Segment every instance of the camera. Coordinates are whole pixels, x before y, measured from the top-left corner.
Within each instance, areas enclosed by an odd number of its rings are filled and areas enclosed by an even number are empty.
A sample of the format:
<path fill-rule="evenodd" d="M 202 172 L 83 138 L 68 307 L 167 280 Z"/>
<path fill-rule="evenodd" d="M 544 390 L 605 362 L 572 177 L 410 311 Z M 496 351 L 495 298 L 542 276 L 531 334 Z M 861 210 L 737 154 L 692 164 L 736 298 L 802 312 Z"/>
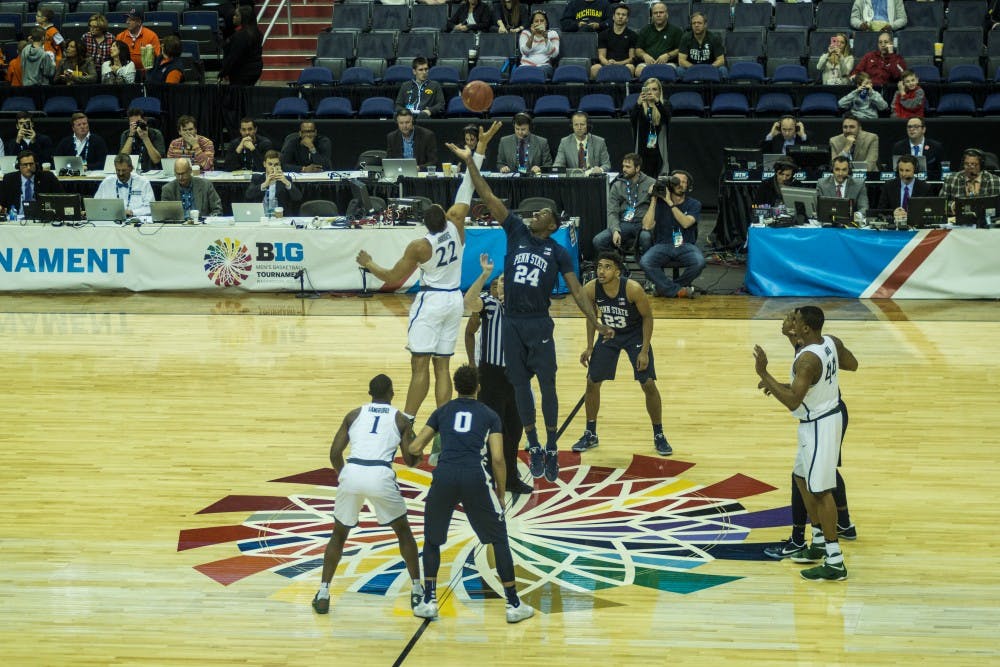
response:
<path fill-rule="evenodd" d="M 58 176 L 67 176 L 76 177 L 81 176 L 81 171 L 77 170 L 70 167 L 64 167 L 58 171 Z"/>
<path fill-rule="evenodd" d="M 660 176 L 652 188 L 651 193 L 654 196 L 666 198 L 670 187 L 679 186 L 681 182 L 677 176 L 672 175 L 670 176 Z"/>
<path fill-rule="evenodd" d="M 147 123 L 144 121 L 138 121 L 136 124 L 136 128 L 141 130 L 146 131 L 148 127 Z"/>

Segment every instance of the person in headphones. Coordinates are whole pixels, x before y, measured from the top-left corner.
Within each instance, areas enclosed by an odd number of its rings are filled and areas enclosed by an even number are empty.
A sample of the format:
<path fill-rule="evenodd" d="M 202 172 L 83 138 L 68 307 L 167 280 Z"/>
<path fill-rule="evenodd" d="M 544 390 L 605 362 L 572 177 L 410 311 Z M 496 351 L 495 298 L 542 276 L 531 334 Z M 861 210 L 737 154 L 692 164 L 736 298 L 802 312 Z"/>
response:
<path fill-rule="evenodd" d="M 783 203 L 783 198 L 781 190 L 783 186 L 800 187 L 801 183 L 794 178 L 794 174 L 797 169 L 796 164 L 789 158 L 783 158 L 774 163 L 774 176 L 762 182 L 754 199 L 754 204 L 758 206 L 776 206 Z"/>
<path fill-rule="evenodd" d="M 555 167 L 584 169 L 587 175 L 600 174 L 610 170 L 610 157 L 605 140 L 601 137 L 591 134 L 589 116 L 584 112 L 578 111 L 571 116 L 572 134 L 562 139 L 558 148 L 554 163 Z"/>
<path fill-rule="evenodd" d="M 905 217 L 909 204 L 910 198 L 932 196 L 931 187 L 926 182 L 916 178 L 919 165 L 917 158 L 911 155 L 903 155 L 898 158 L 896 169 L 896 178 L 884 183 L 882 187 L 879 199 L 878 208 L 884 210 L 893 210 L 895 219 Z"/>
<path fill-rule="evenodd" d="M 683 298 L 692 298 L 696 295 L 693 282 L 705 268 L 706 262 L 703 254 L 696 244 L 698 224 L 702 206 L 700 201 L 687 195 L 692 187 L 692 178 L 685 170 L 675 170 L 667 177 L 660 177 L 653 189 L 651 203 L 642 221 L 642 227 L 653 234 L 653 245 L 641 258 L 640 265 L 646 276 L 654 284 L 656 296 Z M 683 271 L 676 282 L 665 273 L 664 267 L 681 267 Z"/>
<path fill-rule="evenodd" d="M 785 115 L 774 122 L 760 145 L 762 152 L 769 154 L 782 154 L 786 155 L 789 149 L 809 144 L 809 138 L 805 130 L 803 123 L 791 115 Z"/>
<path fill-rule="evenodd" d="M 650 6 L 650 22 L 639 31 L 636 44 L 636 55 L 639 62 L 634 72 L 637 78 L 646 66 L 654 64 L 669 64 L 676 67 L 679 45 L 683 32 L 679 27 L 669 23 L 669 12 L 666 3 L 657 1 Z"/>
<path fill-rule="evenodd" d="M 863 179 L 854 179 L 851 174 L 851 163 L 846 157 L 839 155 L 832 159 L 832 173 L 820 179 L 816 185 L 816 192 L 818 196 L 851 200 L 853 210 L 864 214 L 869 207 L 866 184 Z"/>
<path fill-rule="evenodd" d="M 497 164 L 497 170 L 502 173 L 539 174 L 543 167 L 551 167 L 553 162 L 548 141 L 546 138 L 532 134 L 532 118 L 526 113 L 520 112 L 513 117 L 514 133 L 501 138 L 498 145 Z"/>
<path fill-rule="evenodd" d="M 1000 178 L 984 169 L 985 163 L 985 154 L 977 148 L 968 148 L 962 152 L 962 170 L 951 174 L 945 179 L 940 195 L 946 199 L 948 208 L 953 211 L 954 207 L 954 200 L 959 197 L 983 197 L 1000 195 Z"/>
<path fill-rule="evenodd" d="M 17 154 L 17 169 L 4 175 L 0 184 L 0 215 L 6 216 L 11 209 L 22 216 L 24 215 L 24 205 L 35 201 L 38 194 L 45 193 L 60 193 L 64 191 L 61 183 L 52 171 L 38 170 L 38 158 L 31 150 L 23 150 Z"/>

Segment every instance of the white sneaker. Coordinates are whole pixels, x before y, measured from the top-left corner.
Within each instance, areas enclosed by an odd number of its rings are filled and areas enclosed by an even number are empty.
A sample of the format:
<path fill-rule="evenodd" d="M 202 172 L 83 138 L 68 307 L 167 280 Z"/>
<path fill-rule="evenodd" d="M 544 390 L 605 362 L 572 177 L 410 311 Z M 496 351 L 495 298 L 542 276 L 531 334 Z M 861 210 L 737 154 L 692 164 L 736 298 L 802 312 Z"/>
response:
<path fill-rule="evenodd" d="M 414 616 L 429 619 L 435 619 L 438 615 L 438 605 L 436 601 L 429 602 L 422 602 L 414 607 L 412 609 Z"/>
<path fill-rule="evenodd" d="M 506 619 L 507 623 L 517 623 L 532 617 L 534 614 L 535 609 L 521 600 L 520 606 L 515 607 L 509 604 L 506 605 Z"/>

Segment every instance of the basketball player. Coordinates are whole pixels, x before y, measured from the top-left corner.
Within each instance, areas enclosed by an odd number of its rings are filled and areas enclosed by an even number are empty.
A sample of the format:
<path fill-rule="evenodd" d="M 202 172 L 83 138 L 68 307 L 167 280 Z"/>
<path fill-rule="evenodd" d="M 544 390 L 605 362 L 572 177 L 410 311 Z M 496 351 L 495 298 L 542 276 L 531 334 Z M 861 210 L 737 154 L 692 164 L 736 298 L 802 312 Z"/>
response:
<path fill-rule="evenodd" d="M 793 476 L 791 490 L 792 531 L 791 538 L 766 547 L 762 550 L 766 556 L 779 560 L 790 557 L 803 556 L 808 546 L 805 540 L 805 527 L 808 517 L 804 501 Z M 850 519 L 845 483 L 839 469 L 840 461 L 836 473 L 836 486 L 833 495 L 837 510 L 837 531 L 840 538 L 850 540 L 857 540 L 857 531 Z M 790 310 L 782 321 L 782 335 L 786 336 L 797 354 L 801 346 L 794 324 L 795 312 Z M 843 356 L 839 358 L 840 369 L 855 371 L 858 366 L 857 360 L 851 354 L 850 358 Z M 841 397 L 843 420 L 843 434 L 845 437 L 848 424 L 848 414 L 846 405 Z"/>
<path fill-rule="evenodd" d="M 478 374 L 474 368 L 464 364 L 454 373 L 454 384 L 459 397 L 434 410 L 420 434 L 409 444 L 410 453 L 419 456 L 437 432 L 441 438 L 441 453 L 426 500 L 423 559 L 425 576 L 422 601 L 412 609 L 415 616 L 429 619 L 437 617 L 436 581 L 440 563 L 440 548 L 446 542 L 450 520 L 457 504 L 461 503 L 469 522 L 482 544 L 492 544 L 497 571 L 506 596 L 506 621 L 514 624 L 533 616 L 534 609 L 519 599 L 516 589 L 514 565 L 509 545 L 503 506 L 506 478 L 500 418 L 494 411 L 475 399 L 478 384 Z M 490 450 L 493 485 L 491 490 L 485 451 Z"/>
<path fill-rule="evenodd" d="M 580 310 L 603 336 L 613 337 L 614 331 L 598 321 L 593 307 L 584 295 L 567 251 L 550 237 L 560 227 L 556 212 L 545 208 L 526 221 L 506 208 L 500 199 L 496 197 L 474 163 L 472 152 L 449 143 L 448 148 L 467 164 L 467 172 L 479 196 L 495 220 L 501 220 L 507 236 L 508 253 L 505 258 L 505 314 L 503 330 L 504 352 L 508 379 L 514 387 L 518 409 L 529 444 L 530 470 L 535 478 L 543 476 L 552 483 L 557 479 L 559 470 L 557 440 L 558 400 L 555 383 L 557 366 L 553 334 L 554 324 L 549 314 L 550 297 L 558 276 L 562 275 Z M 547 437 L 544 452 L 537 433 L 535 407 L 530 385 L 531 376 L 537 376 L 540 389 L 543 416 Z M 490 137 L 498 131 L 501 124 L 495 121 L 490 129 Z M 478 150 L 485 150 L 481 139 Z"/>
<path fill-rule="evenodd" d="M 791 384 L 779 383 L 767 370 L 767 355 L 759 345 L 754 347 L 755 367 L 765 393 L 770 393 L 800 420 L 798 431 L 798 452 L 793 471 L 795 481 L 803 497 L 809 515 L 820 527 L 814 527 L 812 543 L 802 558 L 792 558 L 797 562 L 813 562 L 823 558 L 821 565 L 803 570 L 800 575 L 807 580 L 844 581 L 848 575 L 838 540 L 836 505 L 831 492 L 836 486 L 836 469 L 842 439 L 843 419 L 839 390 L 838 363 L 840 358 L 854 359 L 838 338 L 823 335 L 824 314 L 819 307 L 807 306 L 796 309 L 794 327 L 802 346 L 794 358 Z"/>
<path fill-rule="evenodd" d="M 601 252 L 596 267 L 597 278 L 584 285 L 583 290 L 588 299 L 595 303 L 602 321 L 616 332 L 614 337 L 607 340 L 600 338 L 594 343 L 594 326 L 587 322 L 587 347 L 580 357 L 581 364 L 588 369 L 585 397 L 586 429 L 580 439 L 571 449 L 575 452 L 581 452 L 597 447 L 599 442 L 596 428 L 602 382 L 606 380 L 614 380 L 620 353 L 624 350 L 632 365 L 635 379 L 639 382 L 645 395 L 646 408 L 652 423 L 654 448 L 660 456 L 672 455 L 672 449 L 663 432 L 662 423 L 662 404 L 657 385 L 652 351 L 650 345 L 653 328 L 653 317 L 647 296 L 639 282 L 622 277 L 623 260 L 619 253 L 612 251 Z"/>
<path fill-rule="evenodd" d="M 404 462 L 409 466 L 415 466 L 420 459 L 406 450 L 414 436 L 410 421 L 390 404 L 394 394 L 391 379 L 382 373 L 370 380 L 369 391 L 372 401 L 346 414 L 333 440 L 330 451 L 330 460 L 339 480 L 334 510 L 334 527 L 325 552 L 320 588 L 311 604 L 318 614 L 328 614 L 330 602 L 329 586 L 340 560 L 349 531 L 357 524 L 359 513 L 366 500 L 381 525 L 389 525 L 397 535 L 400 550 L 412 582 L 411 608 L 420 603 L 423 593 L 420 577 L 417 545 L 407 519 L 405 502 L 397 485 L 392 463 L 397 446 L 401 449 Z M 350 442 L 352 455 L 345 462 L 343 454 Z"/>
<path fill-rule="evenodd" d="M 356 258 L 357 263 L 388 285 L 395 287 L 403 283 L 418 267 L 421 271 L 421 290 L 411 306 L 408 330 L 408 348 L 411 354 L 411 378 L 404 407 L 404 415 L 412 421 L 429 391 L 431 361 L 434 365 L 436 406 L 441 406 L 452 397 L 452 387 L 449 366 L 456 344 L 463 314 L 463 295 L 460 289 L 465 233 L 464 224 L 472 199 L 472 186 L 466 174 L 458 191 L 454 205 L 446 212 L 440 205 L 434 204 L 424 214 L 424 223 L 428 230 L 427 235 L 410 243 L 392 268 L 384 268 L 375 263 L 367 251 L 361 249 Z M 489 141 L 500 128 L 496 127 L 480 135 L 476 159 L 481 165 Z"/>

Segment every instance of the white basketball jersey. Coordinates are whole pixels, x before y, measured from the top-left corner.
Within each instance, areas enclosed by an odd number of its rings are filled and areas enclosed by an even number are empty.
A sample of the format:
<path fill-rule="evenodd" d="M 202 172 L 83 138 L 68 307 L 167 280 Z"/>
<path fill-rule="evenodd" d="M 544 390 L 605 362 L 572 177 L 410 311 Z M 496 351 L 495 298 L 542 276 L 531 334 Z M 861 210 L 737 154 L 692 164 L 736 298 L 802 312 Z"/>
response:
<path fill-rule="evenodd" d="M 361 411 L 348 430 L 351 446 L 349 458 L 392 462 L 401 438 L 396 422 L 397 409 L 387 404 L 377 403 L 370 403 L 361 407 Z"/>
<path fill-rule="evenodd" d="M 839 362 L 835 342 L 828 336 L 824 336 L 822 343 L 808 345 L 799 350 L 795 357 L 796 361 L 803 354 L 808 352 L 817 356 L 821 362 L 822 370 L 819 380 L 809 388 L 801 404 L 796 410 L 792 411 L 792 415 L 802 420 L 816 419 L 837 407 L 840 395 L 838 370 Z M 794 363 L 793 365 L 792 379 L 794 382 Z"/>
<path fill-rule="evenodd" d="M 437 234 L 428 233 L 425 238 L 431 244 L 432 250 L 431 259 L 419 265 L 422 271 L 421 286 L 426 287 L 448 290 L 460 288 L 464 245 L 455 226 L 451 221 L 447 221 L 445 230 Z"/>

